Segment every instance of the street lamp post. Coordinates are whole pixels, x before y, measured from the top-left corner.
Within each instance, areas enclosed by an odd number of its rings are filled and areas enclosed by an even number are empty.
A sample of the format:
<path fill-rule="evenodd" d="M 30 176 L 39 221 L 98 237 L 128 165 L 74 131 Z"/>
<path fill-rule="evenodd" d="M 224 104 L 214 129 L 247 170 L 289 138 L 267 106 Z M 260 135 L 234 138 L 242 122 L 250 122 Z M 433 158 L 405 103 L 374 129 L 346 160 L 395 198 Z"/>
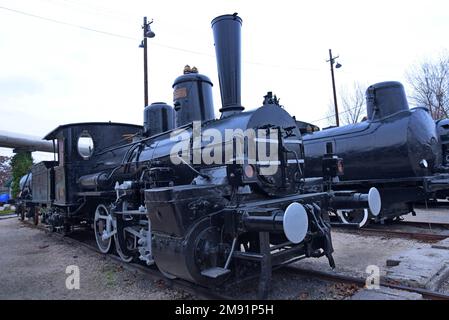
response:
<path fill-rule="evenodd" d="M 143 27 L 142 25 L 143 32 L 143 39 L 140 45 L 140 47 L 144 49 L 144 103 L 146 107 L 148 104 L 148 77 L 147 56 L 147 38 L 153 38 L 155 35 L 150 26 L 153 22 L 154 21 L 148 22 L 147 21 L 147 17 L 143 17 Z"/>
<path fill-rule="evenodd" d="M 329 60 L 326 61 L 330 63 L 331 74 L 332 80 L 333 93 L 334 101 L 335 113 L 336 125 L 338 128 L 339 124 L 339 118 L 337 100 L 335 83 L 334 70 L 334 65 L 335 61 L 339 56 L 334 57 L 333 58 L 331 49 L 329 49 Z M 341 66 L 341 64 L 337 62 L 336 68 L 340 68 Z"/>

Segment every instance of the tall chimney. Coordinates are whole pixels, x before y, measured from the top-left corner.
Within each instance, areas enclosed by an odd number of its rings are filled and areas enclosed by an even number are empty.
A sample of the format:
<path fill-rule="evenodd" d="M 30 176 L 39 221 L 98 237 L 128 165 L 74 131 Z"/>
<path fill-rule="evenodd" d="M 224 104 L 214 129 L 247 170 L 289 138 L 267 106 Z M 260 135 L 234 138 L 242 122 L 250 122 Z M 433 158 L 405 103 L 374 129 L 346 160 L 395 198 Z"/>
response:
<path fill-rule="evenodd" d="M 235 113 L 241 112 L 245 108 L 241 106 L 241 31 L 242 19 L 236 13 L 219 16 L 212 20 L 212 26 L 214 38 L 217 63 L 217 67 L 221 94 L 222 106 L 220 110 L 222 113 L 222 118 L 227 117 Z"/>

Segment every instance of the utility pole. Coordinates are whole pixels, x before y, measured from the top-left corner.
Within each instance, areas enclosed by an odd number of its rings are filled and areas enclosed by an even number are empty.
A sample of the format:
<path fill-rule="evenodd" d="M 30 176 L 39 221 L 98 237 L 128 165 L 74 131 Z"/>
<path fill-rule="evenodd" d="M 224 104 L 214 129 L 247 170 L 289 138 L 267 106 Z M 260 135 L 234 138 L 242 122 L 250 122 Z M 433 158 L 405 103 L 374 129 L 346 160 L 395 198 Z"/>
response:
<path fill-rule="evenodd" d="M 330 63 L 331 74 L 332 80 L 333 93 L 334 101 L 335 113 L 336 125 L 338 128 L 339 124 L 339 118 L 337 100 L 335 82 L 334 72 L 334 68 L 335 58 L 336 60 L 339 56 L 334 57 L 333 58 L 331 49 L 329 49 L 329 60 L 326 61 Z M 336 68 L 340 68 L 341 66 L 341 64 L 337 63 Z"/>
<path fill-rule="evenodd" d="M 140 47 L 144 49 L 144 105 L 145 108 L 148 104 L 148 75 L 147 56 L 147 38 L 152 38 L 156 35 L 151 31 L 150 24 L 154 22 L 153 21 L 149 22 L 147 22 L 147 17 L 143 17 L 143 27 L 142 25 L 143 32 L 143 39 L 140 45 Z"/>

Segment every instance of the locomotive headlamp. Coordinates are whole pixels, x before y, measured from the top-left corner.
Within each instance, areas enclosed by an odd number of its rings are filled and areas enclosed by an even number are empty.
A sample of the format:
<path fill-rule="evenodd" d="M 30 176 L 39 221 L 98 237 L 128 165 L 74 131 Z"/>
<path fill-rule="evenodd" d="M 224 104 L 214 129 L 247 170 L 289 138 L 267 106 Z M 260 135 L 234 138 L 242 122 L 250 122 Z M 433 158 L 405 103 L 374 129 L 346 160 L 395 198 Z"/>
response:
<path fill-rule="evenodd" d="M 344 173 L 343 161 L 342 158 L 340 158 L 332 154 L 328 154 L 323 157 L 322 164 L 322 169 L 323 177 L 327 178 L 331 178 L 339 176 L 342 176 Z"/>
<path fill-rule="evenodd" d="M 337 175 L 340 176 L 344 175 L 344 171 L 343 160 L 344 159 L 338 158 L 337 163 Z"/>
<path fill-rule="evenodd" d="M 255 170 L 253 166 L 248 164 L 244 166 L 244 173 L 247 178 L 253 178 L 255 174 Z"/>
<path fill-rule="evenodd" d="M 257 183 L 258 181 L 256 169 L 254 165 L 246 164 L 240 165 L 242 164 L 231 164 L 227 166 L 227 174 L 228 182 L 232 185 L 238 186 L 242 186 L 246 184 Z"/>

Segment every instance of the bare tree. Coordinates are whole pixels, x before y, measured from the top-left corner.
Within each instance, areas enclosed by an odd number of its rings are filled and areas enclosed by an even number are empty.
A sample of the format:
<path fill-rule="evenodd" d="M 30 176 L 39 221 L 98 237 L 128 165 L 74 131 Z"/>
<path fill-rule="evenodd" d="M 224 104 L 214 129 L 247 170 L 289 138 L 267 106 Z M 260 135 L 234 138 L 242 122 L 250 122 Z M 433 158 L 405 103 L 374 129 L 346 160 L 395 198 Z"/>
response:
<path fill-rule="evenodd" d="M 339 93 L 340 97 L 339 110 L 339 117 L 341 125 L 353 124 L 361 121 L 366 114 L 365 99 L 365 88 L 366 86 L 358 82 L 354 82 L 350 88 L 346 87 L 342 87 Z M 328 117 L 329 115 L 328 121 L 329 125 L 335 125 L 335 117 L 334 104 L 332 101 L 329 105 Z"/>
<path fill-rule="evenodd" d="M 407 80 L 412 87 L 413 91 L 410 97 L 418 106 L 424 106 L 428 108 L 432 116 L 435 120 L 449 117 L 449 54 L 445 53 L 435 60 L 427 60 L 412 68 L 412 70 L 406 74 Z"/>

